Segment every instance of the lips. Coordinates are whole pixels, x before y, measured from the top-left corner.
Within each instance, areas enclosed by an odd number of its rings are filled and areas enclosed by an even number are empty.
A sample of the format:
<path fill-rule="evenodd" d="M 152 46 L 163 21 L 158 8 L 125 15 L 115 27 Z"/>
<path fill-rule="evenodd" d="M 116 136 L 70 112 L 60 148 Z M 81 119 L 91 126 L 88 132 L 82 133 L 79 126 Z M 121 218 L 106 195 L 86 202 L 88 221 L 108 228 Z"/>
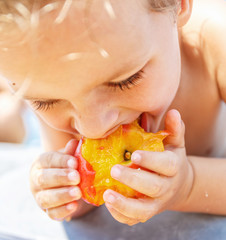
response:
<path fill-rule="evenodd" d="M 117 125 L 105 133 L 101 138 L 105 138 L 112 133 L 117 130 L 117 128 L 122 124 L 119 124 Z"/>
<path fill-rule="evenodd" d="M 148 117 L 148 114 L 146 113 L 142 113 L 139 118 L 138 121 L 140 126 L 143 128 L 145 132 L 150 132 L 150 121 Z"/>
<path fill-rule="evenodd" d="M 151 131 L 150 126 L 150 121 L 148 117 L 148 114 L 144 112 L 145 113 L 143 113 L 139 116 L 137 120 L 138 120 L 139 125 L 143 128 L 145 132 L 149 132 Z M 105 138 L 116 130 L 121 124 L 116 125 L 114 128 L 113 128 L 106 132 L 101 138 Z"/>

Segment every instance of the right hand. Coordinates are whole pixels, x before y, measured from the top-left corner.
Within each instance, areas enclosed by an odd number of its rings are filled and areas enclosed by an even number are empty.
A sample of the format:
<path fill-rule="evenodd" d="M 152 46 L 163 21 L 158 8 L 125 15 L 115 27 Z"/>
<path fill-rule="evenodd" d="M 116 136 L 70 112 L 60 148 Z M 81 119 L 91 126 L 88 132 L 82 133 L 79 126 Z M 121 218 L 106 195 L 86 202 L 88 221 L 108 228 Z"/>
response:
<path fill-rule="evenodd" d="M 72 215 L 78 208 L 78 201 L 82 196 L 80 188 L 77 186 L 80 181 L 80 176 L 77 170 L 78 164 L 76 159 L 73 155 L 77 146 L 78 141 L 72 138 L 67 144 L 63 152 L 48 152 L 41 155 L 39 157 L 33 164 L 31 168 L 30 175 L 30 187 L 33 195 L 36 201 L 41 208 L 47 213 L 49 217 L 55 220 L 63 220 L 68 217 Z"/>

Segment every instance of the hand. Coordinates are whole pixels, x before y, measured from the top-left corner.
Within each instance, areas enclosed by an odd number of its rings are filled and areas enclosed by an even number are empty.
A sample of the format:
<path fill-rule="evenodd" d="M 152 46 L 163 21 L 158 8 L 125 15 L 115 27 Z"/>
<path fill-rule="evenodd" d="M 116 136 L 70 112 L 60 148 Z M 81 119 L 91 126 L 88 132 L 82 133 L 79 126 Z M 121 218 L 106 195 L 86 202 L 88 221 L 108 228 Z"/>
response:
<path fill-rule="evenodd" d="M 193 179 L 193 171 L 186 154 L 184 138 L 185 126 L 181 119 L 179 112 L 175 110 L 171 110 L 167 114 L 165 121 L 165 129 L 172 133 L 167 138 L 165 142 L 165 151 L 161 152 L 135 151 L 132 155 L 132 161 L 136 164 L 140 166 L 145 170 L 132 169 L 121 165 L 116 165 L 112 168 L 111 173 L 112 177 L 145 195 L 145 197 L 137 199 L 128 198 L 112 190 L 106 190 L 104 196 L 105 204 L 112 216 L 119 222 L 131 225 L 146 221 L 155 215 L 167 209 L 179 209 L 185 202 L 188 197 L 192 187 Z"/>
<path fill-rule="evenodd" d="M 78 208 L 78 204 L 77 200 L 81 199 L 81 193 L 80 189 L 77 185 L 79 184 L 80 180 L 80 176 L 77 170 L 76 171 L 78 164 L 76 159 L 73 155 L 78 143 L 77 140 L 74 139 L 69 141 L 65 148 L 63 153 L 59 152 L 48 152 L 41 155 L 33 164 L 31 168 L 30 175 L 30 184 L 31 190 L 35 199 L 38 204 L 49 216 L 51 218 L 55 220 L 63 220 L 68 217 L 72 215 Z"/>

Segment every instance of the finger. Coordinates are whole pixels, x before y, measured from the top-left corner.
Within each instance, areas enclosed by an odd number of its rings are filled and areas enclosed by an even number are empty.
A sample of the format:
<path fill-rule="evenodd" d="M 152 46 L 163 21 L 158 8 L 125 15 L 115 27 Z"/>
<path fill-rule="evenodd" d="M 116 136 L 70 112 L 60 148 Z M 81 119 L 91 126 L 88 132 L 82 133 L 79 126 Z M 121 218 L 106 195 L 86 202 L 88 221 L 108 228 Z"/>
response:
<path fill-rule="evenodd" d="M 72 217 L 70 216 L 66 217 L 65 220 L 66 222 L 70 222 Z"/>
<path fill-rule="evenodd" d="M 70 203 L 69 203 L 65 205 L 54 208 L 47 209 L 46 212 L 51 219 L 61 221 L 65 219 L 63 218 L 66 218 L 72 214 L 74 212 L 75 212 L 78 207 L 77 201 L 76 203 L 75 201 Z"/>
<path fill-rule="evenodd" d="M 51 188 L 67 186 L 74 185 L 78 185 L 80 181 L 80 176 L 77 170 L 65 169 L 39 169 L 35 172 L 35 176 L 32 179 L 34 185 L 36 189 L 47 189 Z"/>
<path fill-rule="evenodd" d="M 182 120 L 181 119 L 180 113 L 176 110 L 174 109 L 172 110 L 171 110 L 167 113 L 165 121 L 165 130 L 169 131 L 171 133 L 164 141 L 165 144 L 171 146 L 183 148 L 185 145 L 184 135 L 185 133 L 185 126 Z"/>
<path fill-rule="evenodd" d="M 70 168 L 77 169 L 78 165 L 77 159 L 75 157 L 61 153 L 57 152 L 46 152 L 41 155 L 35 163 L 35 166 L 38 168 Z"/>
<path fill-rule="evenodd" d="M 137 191 L 146 195 L 154 198 L 162 196 L 168 189 L 169 187 L 169 181 L 167 177 L 157 175 L 156 173 L 153 173 L 139 169 L 134 169 L 122 166 L 123 165 L 115 165 L 111 170 L 111 176 L 115 179 Z"/>
<path fill-rule="evenodd" d="M 71 139 L 66 145 L 64 149 L 64 153 L 70 155 L 74 156 L 75 152 L 76 149 L 79 141 L 75 139 Z"/>
<path fill-rule="evenodd" d="M 108 204 L 118 212 L 125 216 L 126 217 L 131 219 L 135 219 L 141 222 L 145 222 L 153 216 L 158 213 L 158 210 L 157 206 L 158 200 L 150 199 L 139 199 L 127 198 L 124 196 L 114 191 L 108 189 L 108 190 L 105 191 L 103 196 L 106 203 L 107 204 Z"/>
<path fill-rule="evenodd" d="M 132 155 L 131 159 L 135 164 L 147 169 L 158 173 L 169 177 L 175 176 L 178 171 L 179 166 L 178 161 L 178 157 L 174 152 L 165 150 L 167 151 L 161 152 L 140 151 L 135 151 Z"/>
<path fill-rule="evenodd" d="M 105 204 L 107 208 L 111 214 L 114 219 L 121 223 L 126 224 L 130 226 L 132 226 L 140 222 L 138 220 L 129 218 L 125 216 L 113 208 L 110 204 L 107 203 Z"/>
<path fill-rule="evenodd" d="M 80 199 L 82 194 L 81 193 L 80 188 L 76 186 L 74 187 L 66 187 L 51 189 L 43 190 L 36 193 L 35 198 L 39 206 L 43 209 L 52 208 L 63 205 L 70 202 Z"/>
<path fill-rule="evenodd" d="M 64 219 L 66 222 L 70 222 L 71 221 L 71 217 L 69 217 L 71 216 L 67 217 Z"/>

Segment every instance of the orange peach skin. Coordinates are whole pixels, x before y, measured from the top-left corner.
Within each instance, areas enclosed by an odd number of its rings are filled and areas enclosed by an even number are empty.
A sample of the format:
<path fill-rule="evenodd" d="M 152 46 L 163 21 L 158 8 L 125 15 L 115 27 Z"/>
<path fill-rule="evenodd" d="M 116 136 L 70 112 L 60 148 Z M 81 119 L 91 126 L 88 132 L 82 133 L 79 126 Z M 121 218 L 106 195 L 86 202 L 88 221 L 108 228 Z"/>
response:
<path fill-rule="evenodd" d="M 142 194 L 112 178 L 110 174 L 111 168 L 116 164 L 120 164 L 139 169 L 137 165 L 133 164 L 130 159 L 125 159 L 125 152 L 133 153 L 135 150 L 156 151 L 164 151 L 163 140 L 170 134 L 165 131 L 161 131 L 155 134 L 145 132 L 143 128 L 140 127 L 137 121 L 130 124 L 120 126 L 115 132 L 103 139 L 89 139 L 85 138 L 81 139 L 76 150 L 75 156 L 78 158 L 79 164 L 78 170 L 79 170 L 81 179 L 80 186 L 83 198 L 87 202 L 97 206 L 104 204 L 103 195 L 106 189 L 111 189 L 120 193 L 127 197 L 139 198 L 143 196 Z"/>

